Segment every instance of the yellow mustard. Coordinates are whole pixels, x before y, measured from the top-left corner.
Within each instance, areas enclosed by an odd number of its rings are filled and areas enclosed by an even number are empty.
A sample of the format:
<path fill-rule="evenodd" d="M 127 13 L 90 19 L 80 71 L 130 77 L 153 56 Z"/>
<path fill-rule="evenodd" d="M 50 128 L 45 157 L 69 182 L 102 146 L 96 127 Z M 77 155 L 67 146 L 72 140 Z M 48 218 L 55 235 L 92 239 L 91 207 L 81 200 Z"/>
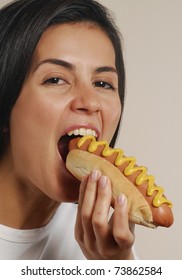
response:
<path fill-rule="evenodd" d="M 126 177 L 140 171 L 140 173 L 136 179 L 136 185 L 139 186 L 148 181 L 147 194 L 148 196 L 152 196 L 155 191 L 156 193 L 153 200 L 153 206 L 158 207 L 165 203 L 169 205 L 169 207 L 172 207 L 172 203 L 168 199 L 163 196 L 164 192 L 164 190 L 162 187 L 156 186 L 154 182 L 155 180 L 154 176 L 150 175 L 147 175 L 147 168 L 142 166 L 136 166 L 136 159 L 133 157 L 126 157 L 124 154 L 123 150 L 110 148 L 107 142 L 105 141 L 96 141 L 95 137 L 93 136 L 87 135 L 89 136 L 84 136 L 79 140 L 77 144 L 79 148 L 88 140 L 91 140 L 91 144 L 90 142 L 88 149 L 88 152 L 92 153 L 97 150 L 98 146 L 104 146 L 104 148 L 102 151 L 102 155 L 106 157 L 110 156 L 114 153 L 118 153 L 114 163 L 116 167 L 120 166 L 125 163 L 129 163 L 128 164 L 124 171 L 124 174 Z"/>

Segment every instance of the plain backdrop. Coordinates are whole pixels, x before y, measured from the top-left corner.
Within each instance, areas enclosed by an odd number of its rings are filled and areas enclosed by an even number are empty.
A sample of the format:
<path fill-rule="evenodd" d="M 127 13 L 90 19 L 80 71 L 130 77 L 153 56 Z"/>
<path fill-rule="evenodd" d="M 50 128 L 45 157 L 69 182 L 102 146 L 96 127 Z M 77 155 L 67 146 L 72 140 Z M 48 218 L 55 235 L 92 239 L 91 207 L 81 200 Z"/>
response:
<path fill-rule="evenodd" d="M 123 37 L 123 44 L 127 78 L 126 99 L 122 124 L 119 137 L 116 145 L 124 150 L 126 155 L 135 156 L 139 165 L 143 165 L 148 167 L 148 173 L 155 175 L 157 185 L 164 186 L 166 195 L 173 203 L 173 208 L 175 219 L 174 225 L 170 228 L 158 228 L 155 230 L 136 225 L 136 240 L 135 245 L 140 259 L 161 259 L 165 260 L 170 259 L 182 259 L 182 223 L 181 219 L 182 205 L 182 182 L 181 177 L 182 159 L 182 130 L 181 126 L 182 118 L 182 19 L 182 0 L 100 0 L 100 2 L 106 6 L 112 11 Z M 11 2 L 4 0 L 0 0 L 1 5 Z"/>

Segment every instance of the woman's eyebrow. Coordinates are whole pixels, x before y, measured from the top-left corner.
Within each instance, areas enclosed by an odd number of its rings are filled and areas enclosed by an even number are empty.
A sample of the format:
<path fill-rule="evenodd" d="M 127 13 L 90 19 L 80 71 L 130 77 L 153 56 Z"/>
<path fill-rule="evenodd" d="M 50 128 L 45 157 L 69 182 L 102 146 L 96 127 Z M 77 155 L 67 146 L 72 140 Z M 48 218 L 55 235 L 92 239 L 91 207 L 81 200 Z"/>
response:
<path fill-rule="evenodd" d="M 107 72 L 111 72 L 117 74 L 118 74 L 116 68 L 111 66 L 103 66 L 96 68 L 95 72 L 98 73 Z"/>
<path fill-rule="evenodd" d="M 37 64 L 33 70 L 34 73 L 40 66 L 41 66 L 45 64 L 51 64 L 61 66 L 67 68 L 69 70 L 73 70 L 71 71 L 75 70 L 76 66 L 71 63 L 64 60 L 57 59 L 53 58 L 47 58 L 49 59 L 42 60 Z M 116 68 L 111 66 L 101 66 L 94 69 L 95 74 L 96 73 L 100 73 L 107 72 L 115 73 L 116 75 L 118 74 Z"/>
<path fill-rule="evenodd" d="M 75 66 L 72 64 L 66 61 L 58 59 L 51 58 L 49 59 L 41 60 L 35 67 L 33 70 L 34 73 L 41 65 L 48 64 L 52 64 L 65 67 L 66 68 L 70 70 L 74 70 Z"/>

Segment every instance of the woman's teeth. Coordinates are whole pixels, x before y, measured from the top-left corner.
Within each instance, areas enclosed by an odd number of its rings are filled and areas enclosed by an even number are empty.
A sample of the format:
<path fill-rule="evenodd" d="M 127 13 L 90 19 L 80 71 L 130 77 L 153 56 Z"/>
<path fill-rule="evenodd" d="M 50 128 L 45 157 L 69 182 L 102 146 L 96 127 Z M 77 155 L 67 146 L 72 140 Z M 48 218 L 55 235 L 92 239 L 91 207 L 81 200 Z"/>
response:
<path fill-rule="evenodd" d="M 76 135 L 74 136 L 81 135 L 79 136 L 91 135 L 95 137 L 97 137 L 97 135 L 96 131 L 95 131 L 91 129 L 79 128 L 81 129 L 76 129 L 69 132 L 66 134 L 69 136 Z"/>

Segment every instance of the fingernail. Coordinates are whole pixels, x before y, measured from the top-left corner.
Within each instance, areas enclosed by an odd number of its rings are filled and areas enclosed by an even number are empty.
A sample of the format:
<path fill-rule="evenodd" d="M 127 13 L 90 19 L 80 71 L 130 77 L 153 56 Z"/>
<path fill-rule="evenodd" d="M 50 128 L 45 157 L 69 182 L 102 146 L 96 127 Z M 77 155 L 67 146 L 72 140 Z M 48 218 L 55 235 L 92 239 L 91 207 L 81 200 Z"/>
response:
<path fill-rule="evenodd" d="M 97 170 L 93 170 L 90 175 L 90 178 L 91 182 L 94 182 L 98 179 L 99 175 L 99 171 Z"/>
<path fill-rule="evenodd" d="M 117 200 L 118 204 L 123 205 L 125 203 L 126 199 L 125 195 L 124 194 L 120 194 L 117 198 Z"/>
<path fill-rule="evenodd" d="M 107 177 L 105 176 L 101 176 L 99 180 L 99 186 L 101 187 L 105 187 L 107 182 Z"/>

